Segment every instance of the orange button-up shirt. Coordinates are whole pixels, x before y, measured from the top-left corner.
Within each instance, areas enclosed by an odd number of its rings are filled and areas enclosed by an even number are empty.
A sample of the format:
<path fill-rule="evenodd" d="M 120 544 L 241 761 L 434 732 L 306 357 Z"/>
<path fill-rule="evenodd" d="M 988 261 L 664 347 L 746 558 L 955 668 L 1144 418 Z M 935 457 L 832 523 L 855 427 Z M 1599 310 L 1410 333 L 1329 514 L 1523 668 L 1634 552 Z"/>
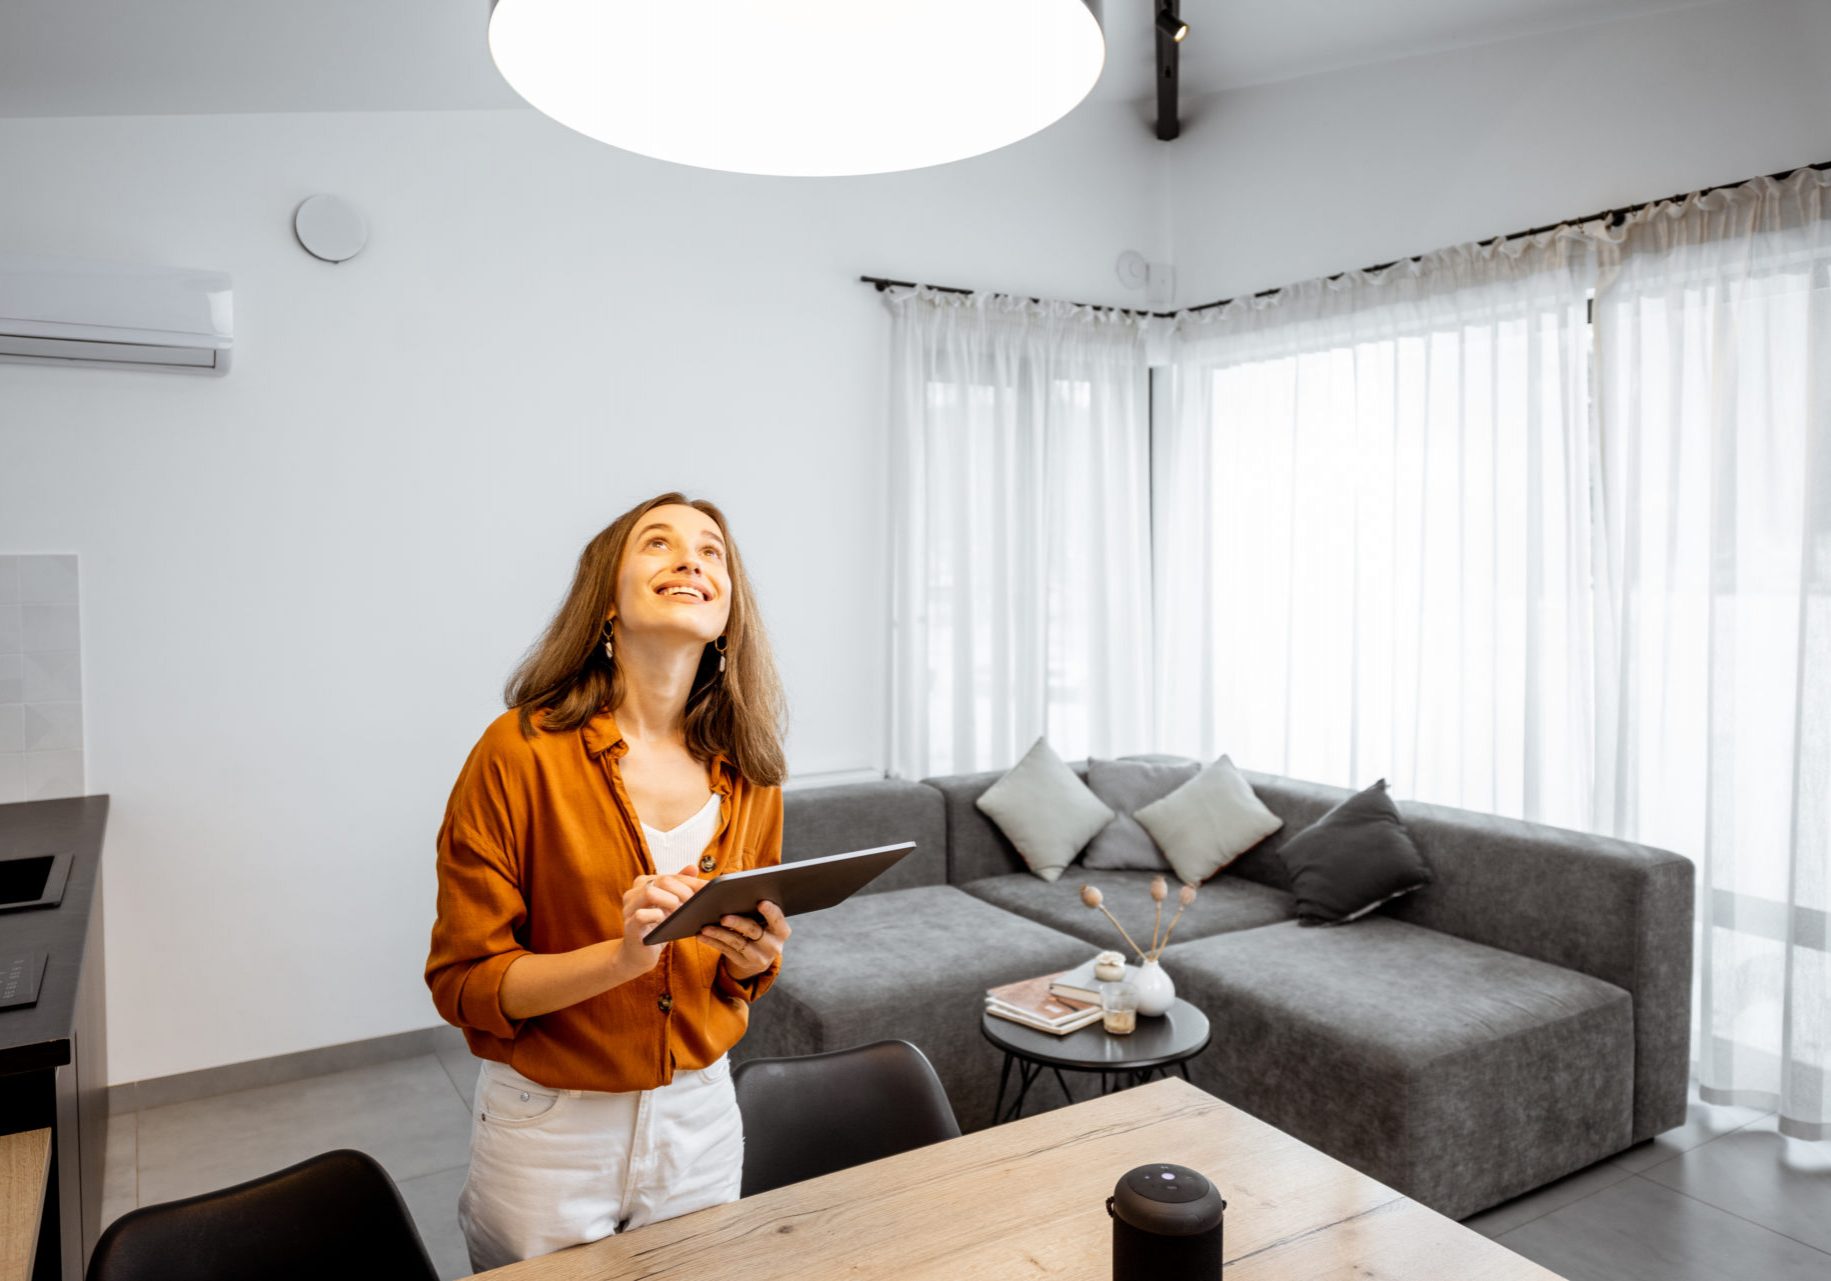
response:
<path fill-rule="evenodd" d="M 601 712 L 574 732 L 546 733 L 534 712 L 535 737 L 525 739 L 513 709 L 493 721 L 468 757 L 451 794 L 437 840 L 438 904 L 425 976 L 440 1016 L 463 1030 L 471 1051 L 550 1087 L 618 1092 L 651 1089 L 671 1081 L 675 1070 L 707 1067 L 739 1040 L 747 1028 L 749 1003 L 771 986 L 780 964 L 740 984 L 719 965 L 720 953 L 697 937 L 667 943 L 658 964 L 644 975 L 571 1006 L 526 1019 L 507 1019 L 500 998 L 503 974 L 522 955 L 566 952 L 622 936 L 621 898 L 638 875 L 679 871 L 655 866 L 616 762 L 629 750 L 610 712 Z M 781 862 L 782 790 L 750 785 L 722 752 L 712 763 L 713 790 L 721 796 L 719 829 L 707 851 L 719 873 Z"/>

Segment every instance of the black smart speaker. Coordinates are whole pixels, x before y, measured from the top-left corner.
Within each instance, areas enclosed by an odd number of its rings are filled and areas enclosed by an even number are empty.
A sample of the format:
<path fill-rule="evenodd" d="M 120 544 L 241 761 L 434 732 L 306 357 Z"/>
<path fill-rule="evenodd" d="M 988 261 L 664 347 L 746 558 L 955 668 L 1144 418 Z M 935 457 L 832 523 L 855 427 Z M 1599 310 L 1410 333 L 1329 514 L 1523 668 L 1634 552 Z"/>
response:
<path fill-rule="evenodd" d="M 1173 1163 L 1138 1166 L 1121 1177 L 1106 1206 L 1113 1220 L 1113 1281 L 1214 1281 L 1222 1275 L 1223 1214 L 1226 1204 L 1213 1182 L 1194 1170 Z"/>

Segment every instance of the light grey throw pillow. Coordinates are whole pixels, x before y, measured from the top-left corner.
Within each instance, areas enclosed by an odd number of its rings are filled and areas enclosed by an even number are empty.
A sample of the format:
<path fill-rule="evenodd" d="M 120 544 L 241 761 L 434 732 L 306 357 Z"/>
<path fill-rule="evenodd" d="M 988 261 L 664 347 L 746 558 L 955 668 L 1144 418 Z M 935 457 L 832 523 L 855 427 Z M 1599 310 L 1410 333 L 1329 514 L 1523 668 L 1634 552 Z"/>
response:
<path fill-rule="evenodd" d="M 1139 808 L 1160 800 L 1194 777 L 1201 767 L 1196 763 L 1155 763 L 1089 759 L 1087 784 L 1093 794 L 1116 811 L 1116 817 L 1092 839 L 1081 859 L 1085 867 L 1097 870 L 1172 870 L 1151 837 L 1133 816 Z"/>
<path fill-rule="evenodd" d="M 1016 848 L 1032 872 L 1046 881 L 1055 881 L 1089 841 L 1113 818 L 1113 811 L 1099 800 L 1041 737 L 1021 761 L 976 799 L 975 805 L 992 820 Z"/>
<path fill-rule="evenodd" d="M 1265 806 L 1225 754 L 1171 794 L 1135 812 L 1135 818 L 1161 848 L 1180 881 L 1196 886 L 1284 825 L 1282 820 Z"/>

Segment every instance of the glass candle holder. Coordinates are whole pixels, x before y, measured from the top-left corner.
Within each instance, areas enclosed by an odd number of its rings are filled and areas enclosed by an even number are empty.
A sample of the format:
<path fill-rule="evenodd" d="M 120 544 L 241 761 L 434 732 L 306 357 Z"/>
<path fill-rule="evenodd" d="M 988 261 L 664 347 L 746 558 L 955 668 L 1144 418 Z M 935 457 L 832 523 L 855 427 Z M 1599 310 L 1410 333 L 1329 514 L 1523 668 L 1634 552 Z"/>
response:
<path fill-rule="evenodd" d="M 1109 1035 L 1130 1035 L 1136 1028 L 1138 993 L 1129 982 L 1101 984 L 1103 1027 Z"/>

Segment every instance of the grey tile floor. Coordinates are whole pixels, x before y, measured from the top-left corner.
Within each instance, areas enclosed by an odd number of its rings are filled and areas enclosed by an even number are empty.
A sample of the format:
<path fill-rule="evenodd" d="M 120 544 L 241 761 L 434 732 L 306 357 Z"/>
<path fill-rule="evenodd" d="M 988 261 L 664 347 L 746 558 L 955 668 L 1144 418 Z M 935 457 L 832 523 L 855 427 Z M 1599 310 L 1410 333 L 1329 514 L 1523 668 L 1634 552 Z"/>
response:
<path fill-rule="evenodd" d="M 193 1101 L 110 1116 L 102 1217 L 104 1227 L 128 1209 L 216 1189 L 268 1173 L 332 1148 L 353 1147 L 375 1156 L 398 1184 L 442 1279 L 468 1276 L 471 1270 L 457 1218 L 456 1203 L 465 1178 L 477 1063 L 461 1046 L 426 1055 Z"/>
<path fill-rule="evenodd" d="M 1572 1281 L 1689 1281 L 1730 1276 L 1762 1277 L 1765 1281 L 1824 1281 L 1831 1276 L 1831 1143 L 1809 1143 L 1780 1136 L 1772 1114 L 1702 1103 L 1693 1089 L 1686 1125 L 1533 1192 L 1467 1219 L 1465 1224 Z"/>
<path fill-rule="evenodd" d="M 1474 1229 L 1572 1281 L 1702 1281 L 1732 1275 L 1761 1277 L 1765 1281 L 1824 1281 L 1831 1276 L 1831 1145 L 1782 1138 L 1771 1114 L 1704 1104 L 1693 1095 L 1687 1125 L 1466 1221 Z M 465 1175 L 477 1062 L 461 1046 L 423 1056 L 110 1117 L 103 1225 L 130 1208 L 218 1188 L 266 1173 L 330 1148 L 350 1146 L 372 1153 L 396 1180 L 443 1279 L 470 1273 L 455 1206 Z"/>

